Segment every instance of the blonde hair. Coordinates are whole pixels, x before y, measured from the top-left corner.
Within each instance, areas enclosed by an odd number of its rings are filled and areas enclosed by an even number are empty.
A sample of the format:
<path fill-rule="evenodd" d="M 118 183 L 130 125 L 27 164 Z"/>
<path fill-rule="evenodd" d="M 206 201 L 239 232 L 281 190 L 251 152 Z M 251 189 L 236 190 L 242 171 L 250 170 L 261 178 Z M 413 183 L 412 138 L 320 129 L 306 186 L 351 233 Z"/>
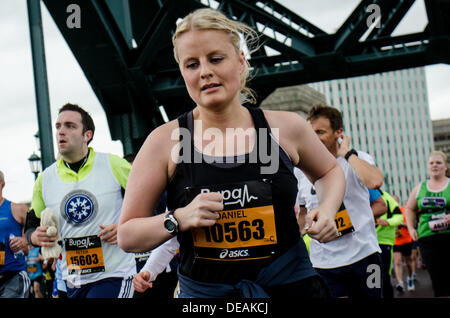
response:
<path fill-rule="evenodd" d="M 429 154 L 428 158 L 429 158 L 434 155 L 440 155 L 443 159 L 445 163 L 448 163 L 448 158 L 446 154 L 444 152 L 440 151 L 433 151 Z"/>
<path fill-rule="evenodd" d="M 245 42 L 250 53 L 251 53 L 258 49 L 258 43 L 259 37 L 257 32 L 245 24 L 228 18 L 222 12 L 212 9 L 204 8 L 193 11 L 181 20 L 178 24 L 172 39 L 175 60 L 179 63 L 179 59 L 176 51 L 177 46 L 176 41 L 182 34 L 191 30 L 217 30 L 226 32 L 229 36 L 230 40 L 238 55 L 242 49 L 241 46 L 241 35 Z M 256 103 L 255 92 L 246 86 L 250 72 L 250 65 L 247 59 L 245 59 L 244 69 L 240 77 L 240 85 L 241 101 L 242 103 L 249 102 L 253 104 Z"/>
<path fill-rule="evenodd" d="M 4 175 L 2 171 L 0 169 L 0 182 L 4 181 Z"/>

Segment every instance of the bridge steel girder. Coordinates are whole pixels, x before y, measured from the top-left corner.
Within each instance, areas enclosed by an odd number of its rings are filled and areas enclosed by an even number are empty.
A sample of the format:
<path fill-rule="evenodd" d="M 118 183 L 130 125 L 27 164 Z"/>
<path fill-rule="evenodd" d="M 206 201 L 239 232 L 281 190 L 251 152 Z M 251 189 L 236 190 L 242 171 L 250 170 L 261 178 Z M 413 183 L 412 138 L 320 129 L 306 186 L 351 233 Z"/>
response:
<path fill-rule="evenodd" d="M 212 6 L 218 3 L 218 8 L 228 16 L 252 26 L 261 36 L 261 47 L 251 54 L 252 78 L 248 85 L 258 93 L 258 104 L 276 88 L 319 81 L 364 75 L 438 63 L 450 63 L 450 8 L 447 0 L 425 0 L 429 25 L 421 32 L 399 36 L 391 35 L 416 0 L 362 0 L 337 31 L 333 34 L 328 34 L 302 17 L 286 8 L 274 0 L 186 0 L 182 1 L 166 0 L 143 1 L 139 0 L 115 0 L 123 3 L 114 3 L 110 0 L 43 0 L 55 22 L 84 72 L 106 114 L 113 139 L 123 141 L 124 153 L 137 152 L 148 133 L 163 123 L 159 108 L 162 104 L 171 120 L 195 106 L 188 96 L 185 85 L 173 56 L 171 37 L 174 31 L 177 19 L 197 8 Z M 82 23 L 81 29 L 69 29 L 66 24 L 68 4 L 77 4 L 81 7 Z M 367 24 L 370 13 L 366 10 L 371 3 L 379 6 L 381 15 L 379 29 Z M 268 48 L 275 50 L 279 55 L 273 55 Z"/>

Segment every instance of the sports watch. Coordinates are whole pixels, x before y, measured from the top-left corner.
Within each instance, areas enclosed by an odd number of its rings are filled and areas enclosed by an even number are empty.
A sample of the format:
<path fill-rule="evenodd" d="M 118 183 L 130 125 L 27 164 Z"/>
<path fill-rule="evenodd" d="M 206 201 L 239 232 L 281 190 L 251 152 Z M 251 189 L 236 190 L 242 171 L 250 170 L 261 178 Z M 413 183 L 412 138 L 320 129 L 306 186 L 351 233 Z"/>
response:
<path fill-rule="evenodd" d="M 173 216 L 174 210 L 171 210 L 164 218 L 164 226 L 167 231 L 168 232 L 174 236 L 178 234 L 179 228 L 178 222 L 174 216 L 174 214 Z"/>
<path fill-rule="evenodd" d="M 351 155 L 355 155 L 358 156 L 358 154 L 356 150 L 355 149 L 351 149 L 351 150 L 347 152 L 345 156 L 345 160 L 347 160 L 348 162 L 348 160 Z"/>

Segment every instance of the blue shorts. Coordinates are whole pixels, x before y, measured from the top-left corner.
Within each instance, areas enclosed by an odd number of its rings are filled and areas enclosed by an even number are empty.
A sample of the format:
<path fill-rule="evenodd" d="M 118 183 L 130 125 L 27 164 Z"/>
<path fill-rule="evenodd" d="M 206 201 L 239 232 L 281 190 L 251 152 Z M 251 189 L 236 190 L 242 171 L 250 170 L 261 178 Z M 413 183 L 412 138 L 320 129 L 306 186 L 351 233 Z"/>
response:
<path fill-rule="evenodd" d="M 132 284 L 132 276 L 127 278 L 107 278 L 91 283 L 85 284 L 77 288 L 71 288 L 67 287 L 67 297 L 70 298 L 132 298 L 134 290 Z"/>
<path fill-rule="evenodd" d="M 316 270 L 328 286 L 330 291 L 331 297 L 337 298 L 341 297 L 360 298 L 382 298 L 382 262 L 380 253 L 377 252 L 368 256 L 357 262 L 349 265 L 336 268 L 326 269 L 322 269 L 316 268 Z"/>

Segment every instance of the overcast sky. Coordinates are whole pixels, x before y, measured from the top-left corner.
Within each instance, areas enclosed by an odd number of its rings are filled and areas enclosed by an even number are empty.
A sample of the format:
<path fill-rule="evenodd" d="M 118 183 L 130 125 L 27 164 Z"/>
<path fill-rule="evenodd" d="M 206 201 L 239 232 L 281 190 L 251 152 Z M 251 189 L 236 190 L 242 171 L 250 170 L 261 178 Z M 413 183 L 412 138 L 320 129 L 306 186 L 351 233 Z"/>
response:
<path fill-rule="evenodd" d="M 10 200 L 17 202 L 31 201 L 34 178 L 29 167 L 28 158 L 37 147 L 33 136 L 38 129 L 27 11 L 26 0 L 0 0 L 0 169 L 5 173 L 6 185 L 3 195 Z M 85 77 L 44 5 L 42 5 L 42 14 L 51 111 L 53 124 L 56 120 L 58 108 L 67 102 L 77 103 L 90 112 L 96 124 L 95 138 L 91 144 L 97 151 L 109 152 L 123 156 L 121 141 L 112 141 L 110 135 L 104 112 L 95 95 L 92 91 Z M 334 33 L 358 4 L 360 0 L 279 0 L 279 2 L 329 33 Z M 450 92 L 448 85 L 450 78 L 450 66 L 441 64 L 426 67 L 427 84 L 431 119 L 450 118 L 450 108 L 447 103 L 450 99 Z M 422 31 L 427 22 L 423 0 L 419 0 L 410 10 L 404 20 L 395 31 L 395 35 Z"/>

